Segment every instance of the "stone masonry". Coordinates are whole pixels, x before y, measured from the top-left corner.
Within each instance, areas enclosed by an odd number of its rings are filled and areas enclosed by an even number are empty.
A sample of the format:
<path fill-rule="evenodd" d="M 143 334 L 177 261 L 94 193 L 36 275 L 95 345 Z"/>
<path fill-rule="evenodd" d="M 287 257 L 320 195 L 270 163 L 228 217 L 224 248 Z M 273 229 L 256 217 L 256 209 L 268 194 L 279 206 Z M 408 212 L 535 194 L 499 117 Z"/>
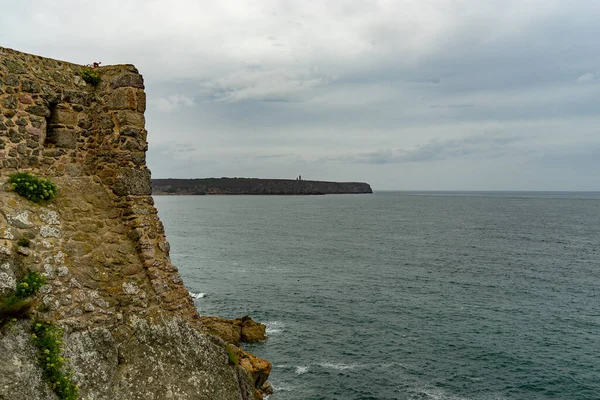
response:
<path fill-rule="evenodd" d="M 224 342 L 206 334 L 194 304 L 169 256 L 169 246 L 151 196 L 150 172 L 144 163 L 147 146 L 144 114 L 146 103 L 143 78 L 132 64 L 93 68 L 101 77 L 96 88 L 82 79 L 82 66 L 23 53 L 0 47 L 0 294 L 10 291 L 26 271 L 40 271 L 48 281 L 42 289 L 35 312 L 42 318 L 55 321 L 68 333 L 67 350 L 72 352 L 73 365 L 82 393 L 92 399 L 129 398 L 161 399 L 166 398 L 236 399 L 256 397 L 260 392 L 247 387 L 253 379 L 246 369 L 228 367 Z M 51 179 L 58 187 L 58 197 L 42 204 L 32 203 L 11 191 L 7 183 L 8 174 L 24 172 Z M 194 336 L 205 349 L 188 349 L 195 359 L 212 358 L 197 372 L 178 373 L 169 340 L 188 346 L 194 346 L 181 332 Z M 39 374 L 31 363 L 27 371 L 0 378 L 0 399 L 4 398 L 2 382 L 39 382 L 28 374 Z M 96 366 L 97 371 L 87 370 L 80 351 L 101 354 L 115 354 Z M 254 369 L 261 369 L 261 386 L 271 365 L 248 354 Z M 4 364 L 2 348 L 10 348 L 16 339 L 0 335 L 0 364 Z M 150 352 L 158 369 L 139 365 Z M 30 239 L 29 247 L 16 246 L 20 238 Z M 33 397 L 30 392 L 21 398 L 52 398 L 50 393 Z M 145 379 L 143 390 L 135 385 L 136 379 Z M 198 365 L 198 361 L 180 360 L 183 364 Z M 94 378 L 95 372 L 104 374 L 102 379 Z"/>

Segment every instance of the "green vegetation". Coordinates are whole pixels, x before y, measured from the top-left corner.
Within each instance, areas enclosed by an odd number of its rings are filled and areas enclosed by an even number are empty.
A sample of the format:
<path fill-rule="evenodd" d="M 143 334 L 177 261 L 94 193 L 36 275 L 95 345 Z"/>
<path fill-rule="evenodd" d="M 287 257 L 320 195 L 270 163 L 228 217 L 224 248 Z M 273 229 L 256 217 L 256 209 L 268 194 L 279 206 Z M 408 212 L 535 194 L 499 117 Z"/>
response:
<path fill-rule="evenodd" d="M 229 365 L 235 366 L 239 366 L 239 361 L 237 353 L 235 346 L 228 344 L 226 348 L 226 349 L 228 356 L 228 361 Z"/>
<path fill-rule="evenodd" d="M 30 240 L 24 236 L 17 241 L 17 245 L 21 247 L 29 247 L 30 243 Z"/>
<path fill-rule="evenodd" d="M 95 72 L 92 68 L 86 67 L 81 70 L 81 75 L 83 79 L 86 83 L 90 84 L 95 87 L 100 83 L 100 76 L 96 70 Z"/>
<path fill-rule="evenodd" d="M 31 303 L 31 299 L 45 283 L 45 278 L 37 272 L 30 272 L 18 283 L 15 291 L 0 301 L 0 320 L 5 320 L 9 318 L 19 317 L 25 315 L 29 311 Z"/>
<path fill-rule="evenodd" d="M 62 356 L 64 343 L 62 330 L 51 323 L 35 319 L 31 326 L 33 342 L 37 349 L 37 354 L 45 377 L 60 400 L 77 400 L 79 393 L 78 387 L 72 383 L 72 372 L 65 367 L 65 360 Z M 15 291 L 0 301 L 0 327 L 4 329 L 17 321 L 16 317 L 22 317 L 29 312 L 32 298 L 45 283 L 45 278 L 37 272 L 30 272 L 18 283 Z"/>
<path fill-rule="evenodd" d="M 17 286 L 16 290 L 15 295 L 18 299 L 22 299 L 34 296 L 37 292 L 45 283 L 45 278 L 37 272 L 29 272 Z"/>
<path fill-rule="evenodd" d="M 79 388 L 72 381 L 73 372 L 67 368 L 63 354 L 64 347 L 63 332 L 60 328 L 49 322 L 35 320 L 32 324 L 32 338 L 37 350 L 37 354 L 45 377 L 60 400 L 77 400 L 79 393 Z"/>
<path fill-rule="evenodd" d="M 39 202 L 50 199 L 56 195 L 57 191 L 56 185 L 47 179 L 39 178 L 28 173 L 17 173 L 9 176 L 9 182 L 14 191 L 32 201 Z"/>

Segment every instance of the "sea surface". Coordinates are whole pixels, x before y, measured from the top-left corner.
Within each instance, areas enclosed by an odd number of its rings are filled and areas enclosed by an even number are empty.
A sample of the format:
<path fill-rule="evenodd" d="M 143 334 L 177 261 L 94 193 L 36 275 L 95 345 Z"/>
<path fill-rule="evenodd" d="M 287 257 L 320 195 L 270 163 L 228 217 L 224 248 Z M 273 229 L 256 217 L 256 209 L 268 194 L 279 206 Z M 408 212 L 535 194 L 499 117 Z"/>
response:
<path fill-rule="evenodd" d="M 171 245 L 171 256 L 190 292 L 207 295 L 194 301 L 202 314 L 234 318 L 246 315 L 267 324 L 268 341 L 244 348 L 274 364 L 270 379 L 276 391 L 268 400 L 362 399 L 600 399 L 600 193 L 416 192 L 377 192 L 371 195 L 285 196 L 154 196 Z"/>

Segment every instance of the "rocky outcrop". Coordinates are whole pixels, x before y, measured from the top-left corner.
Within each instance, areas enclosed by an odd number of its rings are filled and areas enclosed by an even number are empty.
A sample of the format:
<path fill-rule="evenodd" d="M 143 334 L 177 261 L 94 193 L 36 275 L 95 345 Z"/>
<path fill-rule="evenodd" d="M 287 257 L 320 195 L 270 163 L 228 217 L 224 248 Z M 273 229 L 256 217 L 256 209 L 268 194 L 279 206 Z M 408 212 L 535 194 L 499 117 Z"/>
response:
<path fill-rule="evenodd" d="M 270 364 L 263 360 L 252 365 L 229 363 L 226 342 L 210 334 L 204 326 L 175 266 L 169 260 L 169 246 L 151 196 L 150 172 L 145 164 L 146 136 L 144 117 L 146 98 L 142 77 L 132 65 L 110 66 L 92 69 L 101 79 L 96 87 L 83 80 L 82 66 L 35 56 L 0 47 L 0 296 L 12 291 L 27 271 L 38 271 L 47 279 L 31 306 L 31 315 L 56 324 L 64 330 L 66 351 L 83 399 L 252 399 L 261 395 L 262 378 L 256 388 L 256 368 L 262 368 L 262 377 L 270 370 Z M 0 329 L 0 399 L 56 399 L 44 381 L 30 340 L 29 322 L 21 319 Z M 58 187 L 57 197 L 43 203 L 32 203 L 9 189 L 8 175 L 17 172 L 27 172 L 52 180 Z"/>
<path fill-rule="evenodd" d="M 265 325 L 254 321 L 248 316 L 235 319 L 224 319 L 219 317 L 209 316 L 201 316 L 200 321 L 203 327 L 212 334 L 221 338 L 227 342 L 238 346 L 242 343 L 249 343 L 262 341 L 267 339 Z"/>
<path fill-rule="evenodd" d="M 373 193 L 369 184 L 360 182 L 334 182 L 299 180 L 271 179 L 229 178 L 208 178 L 206 179 L 152 179 L 152 190 L 154 194 L 204 195 L 215 194 L 240 195 L 312 195 L 335 194 L 358 194 Z"/>

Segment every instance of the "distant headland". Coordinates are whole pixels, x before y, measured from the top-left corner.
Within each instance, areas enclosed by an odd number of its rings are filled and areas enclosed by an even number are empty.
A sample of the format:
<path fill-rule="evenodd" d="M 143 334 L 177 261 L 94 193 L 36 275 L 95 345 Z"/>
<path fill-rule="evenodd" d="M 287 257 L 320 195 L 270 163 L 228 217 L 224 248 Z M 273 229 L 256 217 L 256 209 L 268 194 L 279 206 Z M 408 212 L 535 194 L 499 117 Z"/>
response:
<path fill-rule="evenodd" d="M 300 177 L 294 180 L 280 179 L 234 178 L 225 178 L 181 179 L 152 179 L 152 193 L 156 195 L 209 195 L 213 194 L 232 195 L 313 195 L 336 194 L 356 194 L 373 193 L 369 183 L 357 182 L 333 182 L 304 180 Z"/>

